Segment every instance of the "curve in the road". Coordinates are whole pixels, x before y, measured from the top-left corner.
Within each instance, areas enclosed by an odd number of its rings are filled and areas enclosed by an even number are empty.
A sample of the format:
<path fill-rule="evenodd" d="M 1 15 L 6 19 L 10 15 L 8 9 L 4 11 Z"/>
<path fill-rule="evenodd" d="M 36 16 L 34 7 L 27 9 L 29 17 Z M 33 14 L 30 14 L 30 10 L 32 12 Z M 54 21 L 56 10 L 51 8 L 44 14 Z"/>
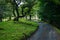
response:
<path fill-rule="evenodd" d="M 55 32 L 54 28 L 50 25 L 46 23 L 42 22 L 39 23 L 39 28 L 36 33 L 26 40 L 57 40 L 56 32 Z"/>

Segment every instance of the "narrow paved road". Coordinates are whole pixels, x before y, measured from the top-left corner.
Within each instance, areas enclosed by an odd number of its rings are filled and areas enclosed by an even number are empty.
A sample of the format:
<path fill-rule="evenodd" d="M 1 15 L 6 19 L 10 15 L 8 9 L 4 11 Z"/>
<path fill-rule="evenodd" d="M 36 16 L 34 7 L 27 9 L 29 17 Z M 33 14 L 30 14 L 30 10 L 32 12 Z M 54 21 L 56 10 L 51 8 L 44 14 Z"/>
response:
<path fill-rule="evenodd" d="M 40 22 L 39 24 L 39 28 L 35 34 L 31 36 L 32 37 L 27 39 L 29 40 L 57 40 L 57 34 L 52 26 L 46 23 Z"/>

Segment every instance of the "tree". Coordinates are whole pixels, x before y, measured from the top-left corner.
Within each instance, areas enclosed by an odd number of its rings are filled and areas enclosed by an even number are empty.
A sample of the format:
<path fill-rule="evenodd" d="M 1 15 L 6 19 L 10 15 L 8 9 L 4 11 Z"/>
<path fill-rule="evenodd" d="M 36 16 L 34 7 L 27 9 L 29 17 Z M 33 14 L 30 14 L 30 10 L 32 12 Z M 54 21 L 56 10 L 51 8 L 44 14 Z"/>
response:
<path fill-rule="evenodd" d="M 6 5 L 5 0 L 4 1 L 3 3 L 3 0 L 0 0 L 0 22 L 2 22 L 2 19 L 5 11 Z"/>
<path fill-rule="evenodd" d="M 14 21 L 18 21 L 19 19 L 20 18 L 26 16 L 24 15 L 20 16 L 19 13 L 19 12 L 18 8 L 21 3 L 22 2 L 18 2 L 22 0 L 8 0 L 5 2 L 11 3 L 13 10 L 13 15 L 15 16 Z M 16 13 L 15 14 L 15 12 L 16 12 Z"/>
<path fill-rule="evenodd" d="M 26 0 L 27 6 L 29 8 L 28 13 L 30 18 L 28 19 L 31 20 L 32 14 L 31 12 L 33 7 L 36 3 L 36 0 Z"/>
<path fill-rule="evenodd" d="M 60 13 L 59 9 L 60 10 L 59 6 L 60 8 L 60 1 L 58 0 L 44 0 L 46 1 L 42 0 L 41 0 L 40 11 L 39 15 L 40 14 L 42 16 L 42 20 L 47 21 L 50 23 L 58 26 L 60 23 L 59 19 L 60 21 L 59 17 L 60 18 L 59 14 L 60 16 L 59 12 Z"/>

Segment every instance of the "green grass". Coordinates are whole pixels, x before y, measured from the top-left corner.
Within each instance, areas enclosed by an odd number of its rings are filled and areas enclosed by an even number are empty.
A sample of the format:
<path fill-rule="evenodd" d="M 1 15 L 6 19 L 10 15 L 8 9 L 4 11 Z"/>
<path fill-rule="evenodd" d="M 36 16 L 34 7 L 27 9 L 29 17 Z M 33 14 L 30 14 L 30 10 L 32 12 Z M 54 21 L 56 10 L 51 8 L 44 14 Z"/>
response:
<path fill-rule="evenodd" d="M 37 26 L 38 26 L 36 22 L 28 21 L 24 20 L 26 21 L 21 21 L 20 23 L 16 22 L 18 23 L 14 23 L 13 21 L 3 22 L 0 23 L 0 28 L 3 28 L 3 30 L 0 30 L 0 40 L 19 40 L 24 36 L 23 33 L 24 33 L 29 36 L 30 36 L 30 34 L 36 30 Z M 22 22 L 22 23 L 21 24 L 21 22 Z M 26 24 L 25 25 L 25 23 L 26 23 Z M 28 26 L 28 24 L 29 24 L 29 25 Z"/>
<path fill-rule="evenodd" d="M 27 20 L 22 18 L 21 20 L 20 18 L 20 22 L 28 25 L 38 26 L 38 23 L 34 21 Z"/>
<path fill-rule="evenodd" d="M 59 29 L 55 27 L 57 33 L 60 34 L 60 29 Z"/>

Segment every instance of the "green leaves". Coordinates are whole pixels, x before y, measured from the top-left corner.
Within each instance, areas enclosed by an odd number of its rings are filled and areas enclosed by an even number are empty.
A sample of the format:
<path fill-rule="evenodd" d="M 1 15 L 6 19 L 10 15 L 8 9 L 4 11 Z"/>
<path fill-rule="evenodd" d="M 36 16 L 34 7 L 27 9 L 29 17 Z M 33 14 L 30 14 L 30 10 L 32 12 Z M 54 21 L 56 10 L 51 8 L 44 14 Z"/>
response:
<path fill-rule="evenodd" d="M 53 0 L 56 4 L 60 4 L 60 0 Z"/>
<path fill-rule="evenodd" d="M 0 14 L 2 14 L 4 18 L 5 17 L 6 17 L 11 14 L 12 10 L 12 7 L 10 3 L 8 1 L 10 0 L 0 0 Z"/>

